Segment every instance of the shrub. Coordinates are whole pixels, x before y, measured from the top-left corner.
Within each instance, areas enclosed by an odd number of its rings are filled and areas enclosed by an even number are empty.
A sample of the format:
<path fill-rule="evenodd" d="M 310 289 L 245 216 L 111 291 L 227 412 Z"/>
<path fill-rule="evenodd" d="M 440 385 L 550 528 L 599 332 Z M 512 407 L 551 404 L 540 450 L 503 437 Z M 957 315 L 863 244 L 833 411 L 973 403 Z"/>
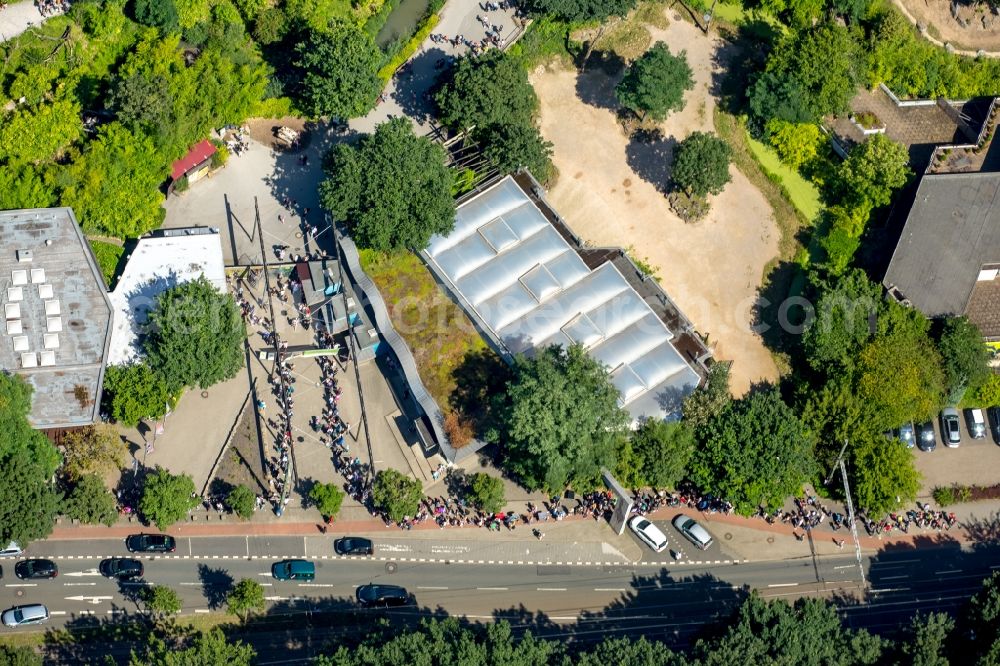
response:
<path fill-rule="evenodd" d="M 309 493 L 309 497 L 315 504 L 323 516 L 328 520 L 333 520 L 339 512 L 344 498 L 344 493 L 338 488 L 336 484 L 329 483 L 329 484 L 318 483 L 312 487 Z"/>
<path fill-rule="evenodd" d="M 252 490 L 244 485 L 239 485 L 230 492 L 225 499 L 225 503 L 227 507 L 241 518 L 245 520 L 252 518 L 255 510 L 256 497 Z"/>
<path fill-rule="evenodd" d="M 451 445 L 455 448 L 460 448 L 469 444 L 472 440 L 474 436 L 473 427 L 471 423 L 456 412 L 451 410 L 444 418 L 443 427 Z"/>
<path fill-rule="evenodd" d="M 956 503 L 955 491 L 950 487 L 936 487 L 932 492 L 932 496 L 934 500 L 939 506 L 944 507 Z"/>

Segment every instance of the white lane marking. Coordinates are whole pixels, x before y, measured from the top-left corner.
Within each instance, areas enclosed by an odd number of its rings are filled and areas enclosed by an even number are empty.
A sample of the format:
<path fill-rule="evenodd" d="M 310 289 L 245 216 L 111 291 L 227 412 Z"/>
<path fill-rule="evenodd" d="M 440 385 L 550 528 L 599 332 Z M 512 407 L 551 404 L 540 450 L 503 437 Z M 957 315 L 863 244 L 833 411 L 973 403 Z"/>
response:
<path fill-rule="evenodd" d="M 510 588 L 504 587 L 477 587 L 476 590 L 487 591 L 506 591 Z"/>
<path fill-rule="evenodd" d="M 36 587 L 38 584 L 24 583 L 14 583 L 10 584 L 5 584 L 5 587 L 11 588 L 16 587 Z"/>
<path fill-rule="evenodd" d="M 996 569 L 1000 568 L 1000 565 L 994 565 L 990 566 L 990 569 Z"/>
<path fill-rule="evenodd" d="M 196 586 L 200 587 L 204 586 L 204 583 L 198 582 L 181 582 L 180 585 L 185 586 Z"/>
<path fill-rule="evenodd" d="M 625 592 L 627 588 L 594 588 L 594 591 L 607 592 Z"/>
<path fill-rule="evenodd" d="M 900 591 L 907 591 L 911 588 L 905 587 L 900 587 L 898 588 L 872 589 L 870 593 L 880 593 Z"/>
<path fill-rule="evenodd" d="M 440 586 L 417 586 L 417 589 L 426 590 L 445 590 L 449 589 L 448 587 Z"/>
<path fill-rule="evenodd" d="M 260 573 L 256 574 L 259 576 L 270 577 L 272 576 L 272 573 L 269 572 L 263 572 L 265 573 Z"/>
<path fill-rule="evenodd" d="M 273 583 L 261 583 L 260 585 L 263 587 L 273 587 Z"/>
<path fill-rule="evenodd" d="M 328 584 L 306 583 L 299 583 L 298 586 L 301 587 L 329 588 L 335 586 L 332 584 Z"/>
<path fill-rule="evenodd" d="M 963 571 L 959 569 L 955 570 L 949 570 L 935 571 L 934 574 L 937 575 L 949 574 L 960 573 Z"/>
<path fill-rule="evenodd" d="M 97 576 L 102 575 L 98 569 L 88 569 L 88 570 L 77 572 L 69 572 L 62 575 L 70 577 Z"/>
<path fill-rule="evenodd" d="M 770 588 L 789 587 L 796 586 L 799 584 L 797 583 L 782 583 L 778 584 L 770 584 L 766 587 Z"/>
<path fill-rule="evenodd" d="M 193 611 L 197 614 L 201 614 L 204 613 L 206 614 L 211 612 L 210 610 L 206 609 L 196 609 Z"/>
<path fill-rule="evenodd" d="M 95 605 L 99 604 L 103 601 L 107 600 L 111 600 L 114 598 L 110 596 L 84 596 L 80 595 L 80 596 L 67 597 L 63 598 L 67 600 L 78 601 L 82 602 L 85 601 Z"/>
<path fill-rule="evenodd" d="M 64 583 L 64 586 L 96 586 L 96 582 L 81 582 L 79 583 Z"/>
<path fill-rule="evenodd" d="M 266 595 L 265 600 L 274 601 L 279 601 L 286 600 L 290 599 L 288 597 L 274 596 L 267 596 Z"/>
<path fill-rule="evenodd" d="M 846 569 L 851 568 L 858 565 L 854 564 L 848 564 L 850 565 L 846 565 L 836 566 L 832 568 L 835 570 Z"/>
<path fill-rule="evenodd" d="M 540 587 L 535 589 L 538 591 L 566 591 L 566 588 L 554 588 L 544 587 Z"/>
<path fill-rule="evenodd" d="M 67 614 L 67 612 L 65 611 L 50 611 L 50 615 L 55 616 L 62 616 Z"/>

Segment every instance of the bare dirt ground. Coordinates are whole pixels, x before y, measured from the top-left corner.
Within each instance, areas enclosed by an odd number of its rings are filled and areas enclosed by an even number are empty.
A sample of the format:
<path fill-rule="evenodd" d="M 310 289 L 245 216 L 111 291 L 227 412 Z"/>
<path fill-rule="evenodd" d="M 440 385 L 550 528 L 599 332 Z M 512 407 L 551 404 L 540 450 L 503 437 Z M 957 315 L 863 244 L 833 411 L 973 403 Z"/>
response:
<path fill-rule="evenodd" d="M 992 12 L 986 3 L 978 4 L 956 3 L 956 15 L 952 13 L 952 0 L 897 0 L 917 23 L 926 27 L 927 35 L 961 50 L 976 51 L 980 49 L 995 52 L 1000 50 L 1000 14 Z"/>
<path fill-rule="evenodd" d="M 709 217 L 695 225 L 683 223 L 671 210 L 661 188 L 668 178 L 673 146 L 695 130 L 711 131 L 715 99 L 710 91 L 723 42 L 707 37 L 689 23 L 674 21 L 665 29 L 650 27 L 653 41 L 664 40 L 674 53 L 684 49 L 695 75 L 696 88 L 687 94 L 685 110 L 673 114 L 660 126 L 664 139 L 645 144 L 626 137 L 615 118 L 613 88 L 617 80 L 595 67 L 582 75 L 558 65 L 536 69 L 530 77 L 541 101 L 541 131 L 554 146 L 554 162 L 561 176 L 547 196 L 576 232 L 594 245 L 634 246 L 636 254 L 658 268 L 661 284 L 703 334 L 707 333 L 718 359 L 733 359 L 732 390 L 741 395 L 755 381 L 778 378 L 778 369 L 760 337 L 751 330 L 752 309 L 766 264 L 778 255 L 779 232 L 766 199 L 736 168 L 731 168 L 732 181 L 721 195 L 712 198 Z"/>

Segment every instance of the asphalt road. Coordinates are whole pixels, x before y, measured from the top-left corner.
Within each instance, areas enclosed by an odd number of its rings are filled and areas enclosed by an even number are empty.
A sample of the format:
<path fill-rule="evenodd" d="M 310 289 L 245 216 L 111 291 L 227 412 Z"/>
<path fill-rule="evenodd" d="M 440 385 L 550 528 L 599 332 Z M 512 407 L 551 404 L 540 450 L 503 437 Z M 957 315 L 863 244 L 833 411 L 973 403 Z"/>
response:
<path fill-rule="evenodd" d="M 616 632 L 661 638 L 675 645 L 686 645 L 704 625 L 723 618 L 754 588 L 765 597 L 791 600 L 804 595 L 826 595 L 840 606 L 849 625 L 877 630 L 890 629 L 918 610 L 957 610 L 999 564 L 994 546 L 964 551 L 956 545 L 908 548 L 864 558 L 867 594 L 860 594 L 858 565 L 851 552 L 825 558 L 804 558 L 780 561 L 727 560 L 723 549 L 715 553 L 719 559 L 656 562 L 648 549 L 644 553 L 651 558 L 632 564 L 611 552 L 609 562 L 550 560 L 549 556 L 571 547 L 587 554 L 586 544 L 542 544 L 526 541 L 483 543 L 478 540 L 376 539 L 376 558 L 341 558 L 332 553 L 332 537 L 207 537 L 178 539 L 178 552 L 169 556 L 138 556 L 145 563 L 145 579 L 124 585 L 104 578 L 96 570 L 103 556 L 127 556 L 121 540 L 51 541 L 32 545 L 30 556 L 49 557 L 59 564 L 60 576 L 50 581 L 19 581 L 13 576 L 13 558 L 4 560 L 0 607 L 44 602 L 53 616 L 48 626 L 116 620 L 139 610 L 130 597 L 140 585 L 167 584 L 182 596 L 184 616 L 223 608 L 226 592 L 234 582 L 249 577 L 264 584 L 270 614 L 309 614 L 347 610 L 357 615 L 353 597 L 356 586 L 372 581 L 406 586 L 415 595 L 417 606 L 389 613 L 402 621 L 430 614 L 461 615 L 473 620 L 509 619 L 517 630 L 530 629 L 536 635 L 597 640 Z M 306 583 L 275 581 L 269 574 L 272 563 L 288 557 L 305 557 L 316 562 L 316 580 Z M 294 663 L 285 634 L 280 652 L 269 663 Z M 261 649 L 278 650 L 265 636 L 250 637 Z M 320 648 L 300 639 L 291 642 L 310 653 Z M 37 630 L 37 628 L 3 629 L 3 632 Z"/>

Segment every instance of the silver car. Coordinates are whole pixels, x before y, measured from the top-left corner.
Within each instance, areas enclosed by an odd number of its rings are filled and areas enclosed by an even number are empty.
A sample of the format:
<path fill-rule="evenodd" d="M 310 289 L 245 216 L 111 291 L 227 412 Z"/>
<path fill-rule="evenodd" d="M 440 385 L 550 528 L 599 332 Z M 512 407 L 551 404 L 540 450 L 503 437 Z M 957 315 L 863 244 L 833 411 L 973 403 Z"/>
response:
<path fill-rule="evenodd" d="M 941 435 L 944 442 L 945 446 L 952 448 L 958 447 L 961 441 L 960 422 L 958 411 L 952 407 L 944 409 L 941 413 Z"/>
<path fill-rule="evenodd" d="M 629 526 L 639 539 L 645 543 L 654 551 L 658 553 L 663 551 L 668 545 L 666 536 L 658 527 L 643 516 L 638 515 L 629 520 Z"/>
<path fill-rule="evenodd" d="M 49 619 L 49 613 L 46 607 L 41 604 L 31 604 L 13 607 L 3 612 L 0 618 L 5 626 L 12 627 L 42 623 Z"/>
<path fill-rule="evenodd" d="M 682 514 L 677 516 L 673 519 L 672 523 L 677 530 L 696 546 L 700 549 L 705 550 L 711 546 L 713 542 L 711 535 L 693 519 Z"/>
<path fill-rule="evenodd" d="M 21 555 L 23 552 L 23 550 L 19 544 L 15 541 L 11 541 L 6 548 L 0 549 L 0 557 L 6 557 L 11 556 L 15 557 Z"/>

